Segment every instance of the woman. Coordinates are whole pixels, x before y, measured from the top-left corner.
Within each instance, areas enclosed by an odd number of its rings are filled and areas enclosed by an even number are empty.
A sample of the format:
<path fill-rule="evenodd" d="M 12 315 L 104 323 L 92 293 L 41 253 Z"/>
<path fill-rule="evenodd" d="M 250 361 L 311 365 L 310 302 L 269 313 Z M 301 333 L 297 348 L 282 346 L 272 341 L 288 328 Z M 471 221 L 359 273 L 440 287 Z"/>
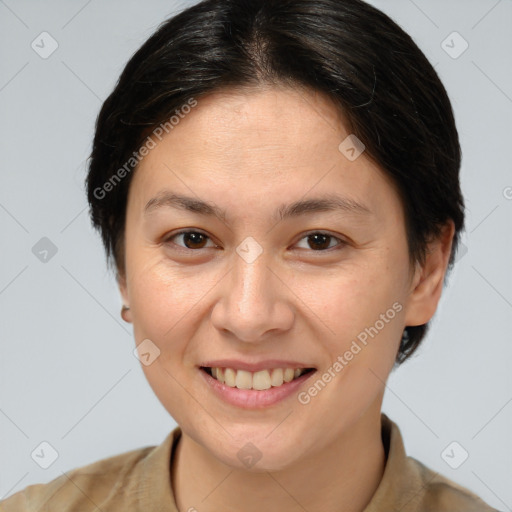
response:
<path fill-rule="evenodd" d="M 124 301 L 122 317 L 133 324 L 138 355 L 154 393 L 179 425 L 160 446 L 143 448 L 79 468 L 45 485 L 31 486 L 3 501 L 1 510 L 63 510 L 274 511 L 491 511 L 477 496 L 406 455 L 398 426 L 381 412 L 386 380 L 393 367 L 403 363 L 419 346 L 439 302 L 447 270 L 452 266 L 464 220 L 463 201 L 459 187 L 460 147 L 450 102 L 437 74 L 410 37 L 384 14 L 359 0 L 276 1 L 250 0 L 205 0 L 165 22 L 130 60 L 98 117 L 87 182 L 92 222 L 101 235 Z"/>

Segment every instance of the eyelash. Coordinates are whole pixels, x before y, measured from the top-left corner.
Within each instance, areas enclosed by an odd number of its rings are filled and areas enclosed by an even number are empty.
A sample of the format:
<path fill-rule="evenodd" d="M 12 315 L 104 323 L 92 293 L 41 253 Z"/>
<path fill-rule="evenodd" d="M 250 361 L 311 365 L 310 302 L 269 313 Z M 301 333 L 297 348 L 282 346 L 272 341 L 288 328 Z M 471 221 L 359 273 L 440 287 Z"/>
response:
<path fill-rule="evenodd" d="M 339 249 L 348 244 L 347 242 L 327 232 L 321 231 L 310 231 L 303 236 L 299 241 L 299 242 L 313 235 L 323 235 L 331 238 L 338 242 L 334 247 L 329 247 L 326 249 L 312 250 L 314 249 L 305 249 L 311 252 L 329 252 L 333 250 Z M 196 249 L 188 248 L 174 243 L 172 240 L 177 237 L 184 234 L 189 234 L 193 233 L 202 235 L 211 241 L 210 237 L 201 231 L 197 230 L 182 230 L 167 237 L 164 241 L 165 244 L 172 244 L 178 247 L 180 250 L 197 252 L 203 249 L 208 249 L 212 247 L 204 247 Z"/>

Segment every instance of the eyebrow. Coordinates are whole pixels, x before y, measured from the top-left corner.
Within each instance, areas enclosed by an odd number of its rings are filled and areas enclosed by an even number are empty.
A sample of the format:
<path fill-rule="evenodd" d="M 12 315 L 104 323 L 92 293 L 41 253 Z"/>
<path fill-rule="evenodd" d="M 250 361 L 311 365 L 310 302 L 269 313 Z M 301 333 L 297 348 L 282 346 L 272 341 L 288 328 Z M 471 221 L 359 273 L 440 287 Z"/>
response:
<path fill-rule="evenodd" d="M 277 208 L 272 219 L 279 220 L 320 212 L 340 211 L 348 213 L 364 214 L 368 215 L 373 213 L 367 206 L 353 199 L 333 194 L 327 194 L 322 196 L 305 200 L 301 200 L 288 204 L 284 204 Z M 226 224 L 227 215 L 226 211 L 215 205 L 193 197 L 173 193 L 169 191 L 162 191 L 148 201 L 144 208 L 144 214 L 147 215 L 163 207 L 172 208 L 191 212 L 206 216 L 216 217 Z"/>

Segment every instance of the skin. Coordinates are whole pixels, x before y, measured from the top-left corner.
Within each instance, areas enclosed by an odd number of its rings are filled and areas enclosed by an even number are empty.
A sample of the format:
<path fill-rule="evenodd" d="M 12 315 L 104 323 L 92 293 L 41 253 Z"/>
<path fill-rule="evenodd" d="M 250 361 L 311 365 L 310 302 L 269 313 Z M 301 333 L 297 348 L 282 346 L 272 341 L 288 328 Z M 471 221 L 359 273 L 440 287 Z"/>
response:
<path fill-rule="evenodd" d="M 426 323 L 433 316 L 440 298 L 454 231 L 453 223 L 448 223 L 437 240 L 431 243 L 424 265 L 410 265 L 402 204 L 392 182 L 365 154 L 351 162 L 337 148 L 348 135 L 343 119 L 326 97 L 314 92 L 275 86 L 213 93 L 198 100 L 198 105 L 143 159 L 133 177 L 128 198 L 125 237 L 125 271 L 118 279 L 123 302 L 131 307 L 124 319 L 133 323 L 136 343 L 148 338 L 161 350 L 158 359 L 142 368 L 157 397 L 183 430 L 172 468 L 172 484 L 179 510 L 238 511 L 363 511 L 378 486 L 385 466 L 380 414 L 386 380 L 392 368 L 404 327 Z M 403 309 L 305 406 L 293 395 L 270 407 L 252 411 L 227 404 L 209 390 L 197 366 L 208 359 L 233 358 L 251 362 L 274 358 L 304 362 L 318 372 L 304 384 L 303 391 L 349 349 L 357 335 L 372 325 L 397 301 Z M 365 204 L 372 213 L 315 212 L 277 222 L 273 215 L 278 206 L 334 192 Z M 163 206 L 144 216 L 144 205 L 164 189 L 214 203 L 228 212 L 225 221 Z M 235 250 L 248 235 L 254 238 L 264 251 L 253 263 L 247 263 Z M 249 441 L 263 454 L 257 464 L 247 469 L 236 454 Z M 195 244 L 173 233 L 185 228 L 203 233 L 208 237 Z M 321 251 L 308 236 L 313 230 L 332 234 Z"/>

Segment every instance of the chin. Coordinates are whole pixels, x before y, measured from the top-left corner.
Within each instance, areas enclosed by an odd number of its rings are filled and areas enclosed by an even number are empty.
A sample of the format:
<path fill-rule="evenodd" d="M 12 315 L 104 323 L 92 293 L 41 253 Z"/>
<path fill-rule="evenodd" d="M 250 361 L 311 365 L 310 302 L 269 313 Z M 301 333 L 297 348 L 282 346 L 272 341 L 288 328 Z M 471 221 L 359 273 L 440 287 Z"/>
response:
<path fill-rule="evenodd" d="M 254 431 L 246 428 L 244 433 L 233 437 L 225 436 L 223 442 L 213 438 L 203 439 L 201 444 L 217 459 L 228 466 L 236 469 L 255 473 L 280 471 L 290 467 L 297 462 L 298 457 L 304 454 L 304 445 L 288 434 L 284 439 L 280 438 L 270 439 L 267 428 L 262 434 L 261 428 L 255 426 Z M 298 452 L 297 446 L 301 446 Z"/>
<path fill-rule="evenodd" d="M 214 453 L 214 456 L 223 463 L 238 470 L 253 473 L 275 472 L 287 469 L 292 466 L 296 460 L 297 455 L 296 450 L 292 450 L 296 453 L 289 453 L 288 450 L 271 450 L 263 448 L 263 450 L 253 450 L 251 446 L 246 445 L 241 449 L 236 451 L 230 455 Z"/>

